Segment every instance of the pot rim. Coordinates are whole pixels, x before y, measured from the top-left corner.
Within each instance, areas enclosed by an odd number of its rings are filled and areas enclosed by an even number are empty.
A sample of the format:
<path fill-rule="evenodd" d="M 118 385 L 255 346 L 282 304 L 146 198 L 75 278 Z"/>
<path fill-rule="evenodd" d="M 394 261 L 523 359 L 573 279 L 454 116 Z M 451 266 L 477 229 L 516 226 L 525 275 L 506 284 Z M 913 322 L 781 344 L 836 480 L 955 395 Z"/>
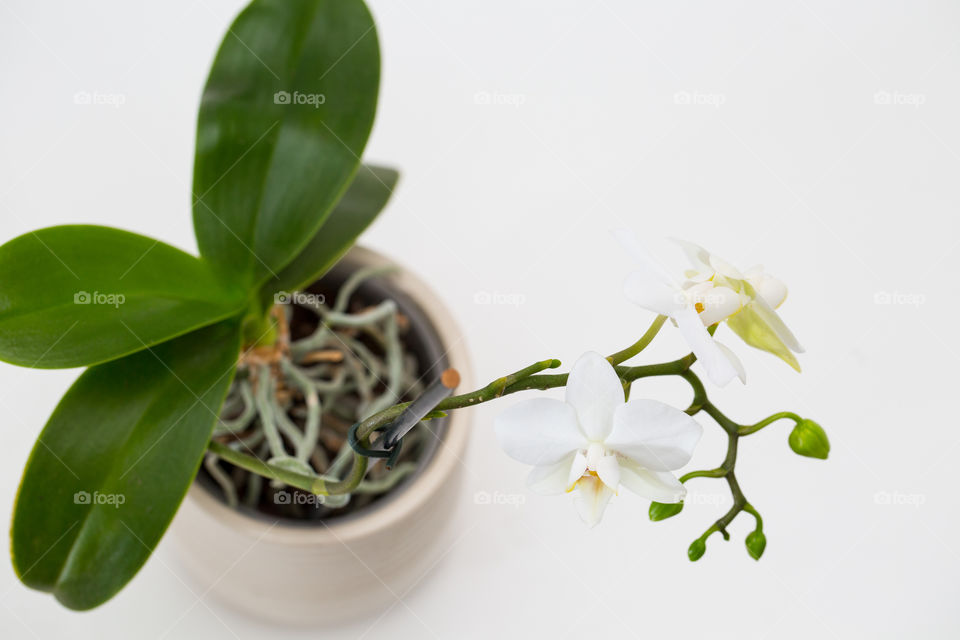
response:
<path fill-rule="evenodd" d="M 230 507 L 196 482 L 192 483 L 187 497 L 213 516 L 258 542 L 266 540 L 292 545 L 314 546 L 325 542 L 343 544 L 345 539 L 358 539 L 386 529 L 421 508 L 454 473 L 456 465 L 463 463 L 462 455 L 469 437 L 468 417 L 460 412 L 451 412 L 432 458 L 402 489 L 367 513 L 360 511 L 350 518 L 317 521 L 317 526 L 306 527 L 303 522 L 280 519 L 272 520 L 263 514 L 250 515 Z M 433 323 L 451 366 L 457 368 L 461 375 L 461 389 L 472 389 L 472 372 L 464 336 L 444 304 L 426 283 L 403 267 L 399 272 L 386 276 L 415 301 Z M 399 264 L 378 251 L 357 245 L 347 255 L 364 266 Z"/>

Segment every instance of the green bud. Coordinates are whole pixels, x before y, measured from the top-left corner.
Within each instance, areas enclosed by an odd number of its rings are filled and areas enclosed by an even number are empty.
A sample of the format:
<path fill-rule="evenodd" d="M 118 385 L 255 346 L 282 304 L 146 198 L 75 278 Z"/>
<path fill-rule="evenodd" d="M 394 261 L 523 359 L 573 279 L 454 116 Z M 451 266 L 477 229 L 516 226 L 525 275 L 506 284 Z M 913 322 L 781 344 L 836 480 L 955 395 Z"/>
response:
<path fill-rule="evenodd" d="M 671 517 L 680 513 L 683 508 L 683 502 L 673 503 L 660 503 L 655 501 L 650 503 L 649 514 L 650 521 L 660 521 Z"/>
<path fill-rule="evenodd" d="M 827 459 L 830 447 L 827 435 L 820 425 L 811 420 L 804 419 L 794 427 L 789 436 L 789 445 L 794 452 L 803 456 L 821 459 Z"/>
<path fill-rule="evenodd" d="M 706 544 L 704 540 L 698 538 L 692 542 L 688 549 L 688 556 L 691 561 L 697 561 L 703 556 L 706 550 Z"/>
<path fill-rule="evenodd" d="M 758 529 L 748 534 L 745 541 L 748 552 L 753 559 L 759 560 L 765 550 L 766 540 L 764 533 Z"/>

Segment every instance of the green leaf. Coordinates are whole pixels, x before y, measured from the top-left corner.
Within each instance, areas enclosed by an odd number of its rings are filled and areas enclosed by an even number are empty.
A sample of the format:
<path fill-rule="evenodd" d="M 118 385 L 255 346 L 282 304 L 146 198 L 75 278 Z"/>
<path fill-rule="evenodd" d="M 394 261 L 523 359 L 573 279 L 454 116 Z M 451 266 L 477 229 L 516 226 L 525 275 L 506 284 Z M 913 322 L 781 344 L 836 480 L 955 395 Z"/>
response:
<path fill-rule="evenodd" d="M 96 364 L 118 358 L 240 313 L 246 303 L 240 289 L 228 290 L 216 278 L 206 262 L 154 239 L 107 227 L 76 225 L 47 228 L 21 236 L 0 247 L 0 359 L 14 364 L 38 368 L 62 368 Z"/>
<path fill-rule="evenodd" d="M 342 257 L 358 237 L 372 222 L 387 203 L 397 183 L 399 176 L 398 172 L 392 169 L 363 164 L 346 192 L 327 219 L 302 251 L 275 277 L 268 280 L 261 289 L 261 299 L 272 302 L 272 296 L 279 291 L 294 291 L 309 285 L 320 277 Z"/>
<path fill-rule="evenodd" d="M 254 0 L 237 18 L 224 39 L 209 76 L 199 112 L 194 183 L 194 225 L 201 252 L 233 279 L 254 287 L 280 272 L 307 244 L 346 189 L 356 171 L 374 119 L 379 83 L 379 49 L 374 22 L 362 0 Z"/>
<path fill-rule="evenodd" d="M 199 330 L 149 350 L 88 369 L 67 392 L 42 432 L 30 456 L 17 497 L 11 536 L 14 567 L 21 581 L 33 588 L 50 592 L 71 609 L 90 609 L 108 600 L 135 575 L 155 547 L 173 517 L 197 471 L 234 370 L 239 347 L 239 326 L 234 320 Z"/>

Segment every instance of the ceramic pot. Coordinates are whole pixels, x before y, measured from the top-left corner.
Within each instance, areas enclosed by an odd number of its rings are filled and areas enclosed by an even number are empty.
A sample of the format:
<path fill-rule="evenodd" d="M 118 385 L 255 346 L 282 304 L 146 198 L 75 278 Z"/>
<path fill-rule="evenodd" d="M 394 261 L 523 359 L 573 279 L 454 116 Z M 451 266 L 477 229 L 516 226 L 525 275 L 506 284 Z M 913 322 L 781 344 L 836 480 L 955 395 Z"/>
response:
<path fill-rule="evenodd" d="M 172 526 L 171 537 L 185 571 L 194 578 L 200 591 L 254 616 L 284 624 L 315 625 L 377 615 L 414 587 L 447 548 L 448 526 L 458 498 L 471 412 L 458 411 L 435 423 L 436 440 L 420 470 L 383 498 L 350 515 L 313 522 L 274 519 L 257 512 L 232 510 L 211 487 L 195 481 Z M 460 392 L 472 388 L 470 364 L 462 337 L 441 301 L 419 280 L 401 269 L 399 273 L 379 278 L 375 283 L 384 297 L 389 296 L 409 318 L 431 380 L 447 367 L 457 367 L 462 377 Z M 390 263 L 383 255 L 357 246 L 345 255 L 330 276 L 342 278 L 360 268 Z"/>

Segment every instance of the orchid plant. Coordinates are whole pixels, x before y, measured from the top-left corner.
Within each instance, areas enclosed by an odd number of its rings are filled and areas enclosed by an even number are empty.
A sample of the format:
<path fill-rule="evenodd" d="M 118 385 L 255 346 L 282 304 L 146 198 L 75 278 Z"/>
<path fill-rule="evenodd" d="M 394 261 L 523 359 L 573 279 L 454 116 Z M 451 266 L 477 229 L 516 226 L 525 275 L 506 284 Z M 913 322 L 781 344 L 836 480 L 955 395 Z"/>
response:
<path fill-rule="evenodd" d="M 473 391 L 451 396 L 460 379 L 451 369 L 430 385 L 414 382 L 394 353 L 387 360 L 402 376 L 350 427 L 341 475 L 318 473 L 306 462 L 319 420 L 318 382 L 303 371 L 309 351 L 290 347 L 288 321 L 290 292 L 307 287 L 334 265 L 385 206 L 399 174 L 360 163 L 377 104 L 380 58 L 374 21 L 362 0 L 253 0 L 230 27 L 210 71 L 198 117 L 193 215 L 199 258 L 147 237 L 108 227 L 73 225 L 31 231 L 0 246 L 0 360 L 32 368 L 86 367 L 52 414 L 29 457 L 17 498 L 11 532 L 14 569 L 25 585 L 52 593 L 69 608 L 90 609 L 110 599 L 137 573 L 165 532 L 204 459 L 222 460 L 272 483 L 306 491 L 334 509 L 346 505 L 381 457 L 395 463 L 404 438 L 419 422 L 515 393 L 566 387 L 566 400 L 533 397 L 503 412 L 495 431 L 508 456 L 531 466 L 530 488 L 543 493 L 573 492 L 579 514 L 592 526 L 621 485 L 651 500 L 650 519 L 659 520 L 680 513 L 688 480 L 705 477 L 725 479 L 733 496 L 733 507 L 689 546 L 692 561 L 703 556 L 707 539 L 745 511 L 756 519 L 756 530 L 747 537 L 748 552 L 758 559 L 766 546 L 759 513 L 745 498 L 735 475 L 738 440 L 782 419 L 795 423 L 788 444 L 800 455 L 826 459 L 830 444 L 819 425 L 788 411 L 750 424 L 738 424 L 712 404 L 693 366 L 699 361 L 713 384 L 747 379 L 739 359 L 713 336 L 724 323 L 748 345 L 770 352 L 799 370 L 795 354 L 803 350 L 776 311 L 786 297 L 786 286 L 759 268 L 742 272 L 696 245 L 681 243 L 692 264 L 681 280 L 658 266 L 628 230 L 614 233 L 639 264 L 624 284 L 625 296 L 658 316 L 636 343 L 608 357 L 587 351 L 567 374 L 546 372 L 561 366 L 555 358 L 537 362 Z M 224 406 L 237 396 L 279 419 L 269 425 L 271 457 L 264 457 L 215 436 L 235 422 Z M 689 462 L 702 431 L 695 417 L 708 414 L 728 435 L 727 455 L 718 467 L 672 475 Z M 683 411 L 654 400 L 629 397 L 633 382 L 653 376 L 678 376 L 690 384 L 694 399 Z M 689 343 L 691 353 L 669 363 L 628 365 L 655 337 L 670 319 Z M 302 395 L 307 415 L 304 433 L 278 409 L 278 388 Z M 314 308 L 326 327 L 361 322 L 343 312 L 352 284 L 346 284 L 333 308 Z M 285 455 L 278 429 L 293 433 L 304 447 L 295 456 Z M 395 333 L 396 310 L 388 300 L 374 315 Z M 255 377 L 241 379 L 237 371 L 258 371 Z"/>

